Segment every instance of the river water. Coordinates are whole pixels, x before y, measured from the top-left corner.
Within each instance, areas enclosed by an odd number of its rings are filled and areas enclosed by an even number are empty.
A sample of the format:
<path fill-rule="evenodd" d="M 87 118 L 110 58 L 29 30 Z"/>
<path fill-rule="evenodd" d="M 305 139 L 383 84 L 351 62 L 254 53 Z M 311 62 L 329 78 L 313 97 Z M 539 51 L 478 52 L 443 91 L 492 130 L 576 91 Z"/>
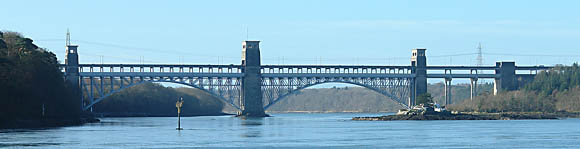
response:
<path fill-rule="evenodd" d="M 102 122 L 78 126 L 30 130 L 0 130 L 0 147 L 17 148 L 165 148 L 220 147 L 269 148 L 273 147 L 304 148 L 320 147 L 345 148 L 494 148 L 580 148 L 580 119 L 546 120 L 473 121 L 351 121 L 350 118 L 357 116 L 376 116 L 385 114 L 343 113 L 327 113 L 323 114 L 272 114 L 273 117 L 256 119 L 242 119 L 230 116 L 182 117 L 182 126 L 184 130 L 179 131 L 175 130 L 177 121 L 175 117 L 104 118 Z"/>

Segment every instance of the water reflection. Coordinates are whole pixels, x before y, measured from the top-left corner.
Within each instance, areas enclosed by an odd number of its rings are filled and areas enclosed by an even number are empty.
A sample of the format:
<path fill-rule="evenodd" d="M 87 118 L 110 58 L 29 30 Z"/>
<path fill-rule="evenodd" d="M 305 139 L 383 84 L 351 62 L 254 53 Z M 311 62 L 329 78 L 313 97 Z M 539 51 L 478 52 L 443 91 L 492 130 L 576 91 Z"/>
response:
<path fill-rule="evenodd" d="M 262 135 L 262 131 L 263 127 L 262 126 L 264 122 L 264 118 L 243 118 L 245 119 L 241 119 L 241 123 L 240 123 L 242 127 L 240 128 L 244 130 L 242 134 L 241 135 L 242 137 L 247 138 L 261 137 Z"/>

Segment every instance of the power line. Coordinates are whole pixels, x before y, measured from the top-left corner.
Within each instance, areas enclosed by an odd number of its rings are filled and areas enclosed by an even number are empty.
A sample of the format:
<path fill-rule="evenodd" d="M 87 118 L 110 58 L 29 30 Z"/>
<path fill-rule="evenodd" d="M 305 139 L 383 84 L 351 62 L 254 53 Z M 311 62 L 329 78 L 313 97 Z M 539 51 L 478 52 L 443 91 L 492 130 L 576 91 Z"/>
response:
<path fill-rule="evenodd" d="M 129 46 L 123 45 L 106 43 L 89 41 L 81 40 L 71 40 L 73 41 L 86 44 L 93 45 L 117 48 L 129 50 L 137 50 L 141 52 L 145 51 L 148 52 L 154 52 L 157 54 L 161 54 L 172 55 L 176 54 L 185 55 L 189 55 L 197 57 L 199 57 L 215 58 L 215 56 L 213 55 L 202 55 L 198 53 L 195 53 L 183 52 L 180 50 L 169 50 L 157 49 L 145 48 Z M 38 39 L 40 40 L 35 40 L 38 41 L 62 41 L 62 39 Z M 222 58 L 238 58 L 236 57 L 226 57 L 222 56 Z M 169 54 L 168 51 L 172 51 Z"/>
<path fill-rule="evenodd" d="M 460 53 L 458 54 L 453 54 L 443 55 L 427 56 L 427 58 L 431 58 L 446 57 L 459 56 L 463 56 L 474 55 L 478 53 Z"/>
<path fill-rule="evenodd" d="M 479 43 L 477 49 L 479 50 L 475 53 L 462 53 L 454 54 L 438 55 L 428 56 L 428 58 L 445 58 L 458 56 L 462 56 L 477 55 L 478 66 L 483 63 L 483 54 L 490 55 L 508 56 L 519 57 L 580 57 L 580 55 L 572 55 L 568 54 L 564 55 L 548 54 L 521 54 L 503 53 L 483 52 L 482 49 L 481 43 Z M 87 44 L 107 47 L 122 48 L 120 49 L 135 50 L 153 52 L 157 54 L 161 54 L 173 56 L 176 54 L 185 55 L 196 57 L 202 57 L 212 59 L 216 57 L 215 55 L 201 55 L 198 53 L 192 53 L 179 51 L 175 51 L 167 52 L 168 50 L 145 48 L 137 47 L 115 44 L 106 43 L 89 41 L 81 40 L 73 40 L 73 41 Z M 284 57 L 284 61 L 288 61 L 292 60 L 299 61 L 312 61 L 321 63 L 322 57 L 311 59 L 313 58 L 295 57 Z M 358 64 L 360 60 L 365 61 L 385 61 L 384 57 L 381 58 L 377 57 L 357 57 L 356 60 Z M 353 57 L 347 58 L 324 58 L 324 61 L 344 61 Z M 385 59 L 389 60 L 408 59 L 411 57 L 390 57 Z M 61 41 L 64 39 L 38 39 L 34 41 Z M 219 60 L 230 59 L 238 59 L 238 57 L 219 56 Z M 262 57 L 262 59 L 271 60 L 278 60 L 280 57 Z M 70 44 L 70 34 L 67 30 L 67 45 Z M 136 60 L 131 58 L 125 58 L 113 56 L 106 56 L 109 57 L 113 57 L 125 59 L 130 60 Z M 552 50 L 543 50 L 546 51 L 554 51 Z"/>
<path fill-rule="evenodd" d="M 495 55 L 512 56 L 536 56 L 553 57 L 580 57 L 580 55 L 572 55 L 568 54 L 564 55 L 545 54 L 519 54 L 503 53 L 485 53 L 483 54 L 491 55 Z"/>

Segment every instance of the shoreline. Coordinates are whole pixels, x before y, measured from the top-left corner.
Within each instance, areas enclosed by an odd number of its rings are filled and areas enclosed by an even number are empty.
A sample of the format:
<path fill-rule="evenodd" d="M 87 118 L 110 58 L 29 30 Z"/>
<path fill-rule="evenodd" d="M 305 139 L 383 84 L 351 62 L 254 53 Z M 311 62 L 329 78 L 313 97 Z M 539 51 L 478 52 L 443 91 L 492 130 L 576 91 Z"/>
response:
<path fill-rule="evenodd" d="M 111 117 L 177 117 L 177 114 L 163 114 L 145 113 L 94 113 L 93 115 L 96 117 L 102 118 Z M 236 114 L 225 113 L 221 113 L 201 114 L 187 114 L 182 113 L 181 116 L 182 117 L 188 117 L 207 116 L 219 116 L 234 115 Z"/>
<path fill-rule="evenodd" d="M 372 112 L 358 111 L 268 111 L 265 113 L 396 113 L 396 111 L 381 111 L 375 112 L 377 111 Z"/>
<path fill-rule="evenodd" d="M 456 114 L 427 114 L 405 115 L 388 115 L 376 117 L 355 117 L 351 120 L 364 121 L 386 121 L 409 120 L 532 120 L 549 119 L 556 120 L 554 119 L 573 118 L 580 118 L 580 112 L 555 112 L 551 113 L 537 112 L 511 112 L 489 113 L 465 112 L 461 112 Z"/>
<path fill-rule="evenodd" d="M 5 122 L 0 123 L 0 130 L 5 129 L 33 129 L 52 128 L 61 127 L 74 126 L 78 126 L 89 123 L 95 123 L 100 122 L 100 120 L 96 118 L 92 117 L 82 117 L 84 118 L 66 119 L 56 118 L 34 119 L 29 119 L 7 120 L 3 121 Z"/>
<path fill-rule="evenodd" d="M 78 126 L 90 123 L 97 123 L 101 121 L 99 118 L 114 117 L 176 117 L 176 115 L 166 115 L 160 114 L 156 115 L 152 114 L 134 114 L 136 113 L 129 114 L 123 113 L 125 114 L 111 114 L 110 112 L 108 116 L 99 115 L 100 113 L 95 113 L 90 116 L 79 118 L 70 119 L 64 118 L 55 118 L 33 119 L 20 119 L 8 120 L 0 121 L 0 130 L 13 129 L 35 129 L 54 128 L 61 127 Z M 211 116 L 217 116 L 234 115 L 236 114 L 222 113 L 217 113 L 215 114 L 182 114 L 182 117 Z"/>

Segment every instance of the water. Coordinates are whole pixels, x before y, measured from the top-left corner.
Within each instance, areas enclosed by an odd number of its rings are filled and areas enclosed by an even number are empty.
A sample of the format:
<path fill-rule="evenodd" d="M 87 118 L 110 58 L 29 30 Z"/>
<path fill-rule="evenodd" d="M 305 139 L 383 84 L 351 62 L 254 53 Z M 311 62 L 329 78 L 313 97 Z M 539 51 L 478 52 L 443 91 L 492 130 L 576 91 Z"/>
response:
<path fill-rule="evenodd" d="M 79 126 L 33 130 L 0 130 L 0 147 L 19 148 L 115 148 L 169 148 L 192 147 L 239 147 L 254 148 L 287 147 L 292 148 L 296 147 L 309 148 L 313 147 L 376 148 L 521 148 L 580 148 L 580 119 L 548 120 L 477 121 L 350 121 L 353 116 L 376 116 L 385 114 L 339 113 L 330 113 L 326 114 L 271 114 L 275 117 L 245 120 L 230 116 L 192 117 L 182 117 L 182 131 L 175 130 L 177 120 L 173 117 L 115 118 L 104 118 L 101 123 L 89 124 Z"/>

